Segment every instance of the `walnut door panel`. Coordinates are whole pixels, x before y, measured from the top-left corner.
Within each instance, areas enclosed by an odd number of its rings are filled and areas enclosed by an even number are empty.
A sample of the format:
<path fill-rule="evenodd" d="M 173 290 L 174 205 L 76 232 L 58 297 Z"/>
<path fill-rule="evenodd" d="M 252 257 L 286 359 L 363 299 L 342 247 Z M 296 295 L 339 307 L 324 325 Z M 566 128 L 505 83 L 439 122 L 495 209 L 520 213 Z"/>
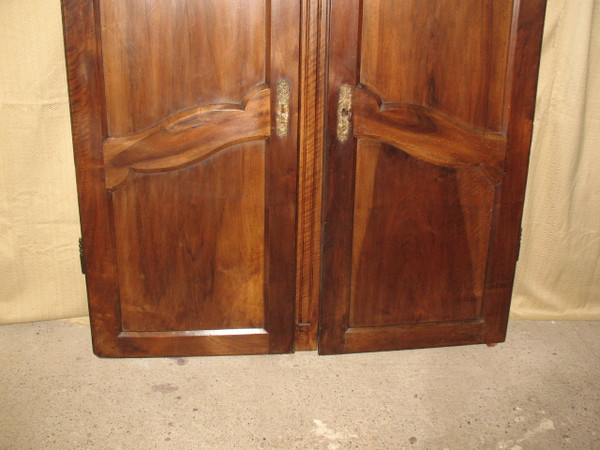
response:
<path fill-rule="evenodd" d="M 123 331 L 194 330 L 264 328 L 264 274 L 265 208 L 264 189 L 265 143 L 260 141 L 252 141 L 227 148 L 199 163 L 179 170 L 135 176 L 127 185 L 112 193 L 121 296 L 120 303 Z"/>
<path fill-rule="evenodd" d="M 493 203 L 494 188 L 479 170 L 446 168 L 431 164 L 410 156 L 394 147 L 372 141 L 359 141 L 357 149 L 355 182 L 356 186 L 353 222 L 351 290 L 349 324 L 353 327 L 423 323 L 480 319 L 481 303 Z"/>
<path fill-rule="evenodd" d="M 95 352 L 108 356 L 141 356 L 283 352 L 292 351 L 295 243 L 300 1 L 279 0 L 182 0 L 175 2 L 149 2 L 141 0 L 62 0 L 74 138 L 91 320 Z M 279 104 L 276 84 L 282 80 L 289 87 L 286 107 Z M 286 131 L 275 134 L 276 126 Z"/>
<path fill-rule="evenodd" d="M 202 105 L 239 104 L 251 88 L 266 81 L 268 66 L 268 40 L 270 32 L 267 21 L 271 13 L 266 6 L 265 0 L 217 0 L 158 2 L 110 0 L 99 0 L 104 75 L 106 88 L 108 131 L 110 137 L 126 135 L 141 131 L 177 112 Z"/>
<path fill-rule="evenodd" d="M 437 0 L 425 2 L 417 0 L 332 0 L 330 15 L 328 121 L 320 352 L 335 353 L 500 341 L 504 339 L 515 261 L 532 120 L 544 0 Z M 340 135 L 340 130 L 350 127 L 350 139 Z M 351 93 L 351 107 L 344 97 L 343 90 Z M 348 127 L 336 124 L 348 117 Z"/>
<path fill-rule="evenodd" d="M 362 5 L 362 20 L 359 24 L 361 39 L 359 52 L 360 64 L 359 83 L 373 88 L 381 97 L 383 103 L 401 103 L 433 108 L 473 128 L 486 130 L 501 131 L 505 79 L 513 0 L 437 0 L 424 2 L 419 0 L 363 0 Z"/>

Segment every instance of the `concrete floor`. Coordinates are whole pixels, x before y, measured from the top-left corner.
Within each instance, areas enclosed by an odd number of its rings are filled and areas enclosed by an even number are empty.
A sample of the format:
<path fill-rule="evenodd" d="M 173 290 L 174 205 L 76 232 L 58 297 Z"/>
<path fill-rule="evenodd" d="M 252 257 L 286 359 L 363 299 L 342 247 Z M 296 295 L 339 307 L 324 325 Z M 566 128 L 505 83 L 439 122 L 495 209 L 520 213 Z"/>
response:
<path fill-rule="evenodd" d="M 508 341 L 492 349 L 482 345 L 462 347 L 322 357 L 313 352 L 274 356 L 100 360 L 91 353 L 89 326 L 66 322 L 45 322 L 0 326 L 0 449 L 139 449 L 162 448 L 184 449 L 211 448 L 407 449 L 523 449 L 600 449 L 600 322 L 511 322 Z"/>

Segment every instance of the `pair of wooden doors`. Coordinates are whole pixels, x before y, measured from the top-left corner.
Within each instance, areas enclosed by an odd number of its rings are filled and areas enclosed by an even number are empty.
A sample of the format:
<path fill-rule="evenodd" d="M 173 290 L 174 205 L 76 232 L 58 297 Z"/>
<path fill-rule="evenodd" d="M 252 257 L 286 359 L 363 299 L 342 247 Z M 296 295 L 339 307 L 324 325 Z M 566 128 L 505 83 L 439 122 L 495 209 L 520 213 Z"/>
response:
<path fill-rule="evenodd" d="M 545 0 L 62 0 L 65 40 L 83 243 L 94 351 L 102 356 L 155 356 L 278 353 L 317 347 L 322 354 L 476 343 L 497 343 L 504 339 L 519 239 Z"/>

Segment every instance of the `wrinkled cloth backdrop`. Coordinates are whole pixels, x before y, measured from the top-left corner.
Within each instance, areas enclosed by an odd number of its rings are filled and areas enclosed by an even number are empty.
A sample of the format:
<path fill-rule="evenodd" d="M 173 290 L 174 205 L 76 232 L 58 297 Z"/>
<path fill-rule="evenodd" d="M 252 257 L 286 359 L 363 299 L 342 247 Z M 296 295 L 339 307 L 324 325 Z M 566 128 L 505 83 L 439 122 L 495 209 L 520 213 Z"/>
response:
<path fill-rule="evenodd" d="M 80 272 L 77 247 L 79 229 L 59 0 L 1 0 L 0 9 L 0 323 L 7 323 L 84 316 L 87 312 L 84 279 Z M 600 119 L 600 0 L 548 0 L 548 4 L 531 161 L 523 225 L 522 246 L 512 306 L 512 318 L 535 319 L 600 319 Z"/>

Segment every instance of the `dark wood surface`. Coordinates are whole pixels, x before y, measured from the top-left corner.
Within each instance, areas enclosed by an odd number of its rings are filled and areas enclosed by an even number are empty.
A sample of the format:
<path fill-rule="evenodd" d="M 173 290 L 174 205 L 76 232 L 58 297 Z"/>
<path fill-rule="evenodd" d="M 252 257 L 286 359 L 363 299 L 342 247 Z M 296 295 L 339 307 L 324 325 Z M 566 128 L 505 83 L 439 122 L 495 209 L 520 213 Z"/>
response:
<path fill-rule="evenodd" d="M 332 0 L 330 20 L 327 148 L 326 163 L 320 351 L 325 354 L 503 341 L 505 334 L 518 245 L 518 236 L 528 159 L 545 0 L 455 1 Z M 353 88 L 352 138 L 342 143 L 336 139 L 337 101 L 343 83 Z"/>
<path fill-rule="evenodd" d="M 296 329 L 294 346 L 296 350 L 317 350 L 320 290 L 323 162 L 324 128 L 326 97 L 325 93 L 327 22 L 327 0 L 307 0 L 303 2 L 302 67 L 301 75 L 302 87 L 300 110 L 301 141 L 300 150 L 298 187 L 297 280 L 295 325 Z"/>
<path fill-rule="evenodd" d="M 163 120 L 176 112 L 211 104 L 240 104 L 243 97 L 254 86 L 267 80 L 268 25 L 269 13 L 263 0 L 218 0 L 158 2 L 111 0 L 100 0 L 99 4 L 108 123 L 110 137 L 122 136 L 141 131 Z"/>
<path fill-rule="evenodd" d="M 532 125 L 545 0 L 224 0 L 161 2 L 102 0 L 62 0 L 73 136 L 94 352 L 104 356 L 169 356 L 268 353 L 318 349 L 323 354 L 504 341 L 516 260 Z M 284 78 L 290 86 L 289 127 L 286 137 L 276 137 L 276 85 Z M 350 136 L 342 143 L 337 140 L 338 98 L 342 84 L 351 86 Z"/>
<path fill-rule="evenodd" d="M 101 0 L 63 0 L 63 13 L 75 151 L 94 350 L 102 356 L 142 356 L 286 352 L 293 351 L 294 316 L 299 99 L 300 1 L 274 0 L 219 0 L 160 2 Z M 288 134 L 284 137 L 275 137 L 276 83 L 284 78 L 290 85 Z"/>
<path fill-rule="evenodd" d="M 504 166 L 506 175 L 496 198 L 494 225 L 491 236 L 490 259 L 487 270 L 485 295 L 489 299 L 484 306 L 484 316 L 489 318 L 485 336 L 485 343 L 497 343 L 505 340 L 512 291 L 520 243 L 520 231 L 533 126 L 535 103 L 546 0 L 515 1 L 512 19 L 504 104 L 503 124 L 502 129 L 507 138 L 507 149 Z"/>
<path fill-rule="evenodd" d="M 348 323 L 350 327 L 423 323 L 478 319 L 480 316 L 494 192 L 494 188 L 478 169 L 455 169 L 431 164 L 410 156 L 394 147 L 373 141 L 360 140 L 357 147 L 353 228 L 350 312 Z"/>
<path fill-rule="evenodd" d="M 123 331 L 203 330 L 237 328 L 264 328 L 265 240 L 265 182 L 265 141 L 254 141 L 231 146 L 202 161 L 184 169 L 134 176 L 129 183 L 112 194 L 117 252 Z"/>
<path fill-rule="evenodd" d="M 362 20 L 359 25 L 362 38 L 359 53 L 359 75 L 361 83 L 374 89 L 386 104 L 398 102 L 418 106 L 431 107 L 474 128 L 497 131 L 501 130 L 506 61 L 509 40 L 507 34 L 510 24 L 513 0 L 439 0 L 433 1 L 405 0 L 400 2 L 393 0 L 362 0 Z"/>

